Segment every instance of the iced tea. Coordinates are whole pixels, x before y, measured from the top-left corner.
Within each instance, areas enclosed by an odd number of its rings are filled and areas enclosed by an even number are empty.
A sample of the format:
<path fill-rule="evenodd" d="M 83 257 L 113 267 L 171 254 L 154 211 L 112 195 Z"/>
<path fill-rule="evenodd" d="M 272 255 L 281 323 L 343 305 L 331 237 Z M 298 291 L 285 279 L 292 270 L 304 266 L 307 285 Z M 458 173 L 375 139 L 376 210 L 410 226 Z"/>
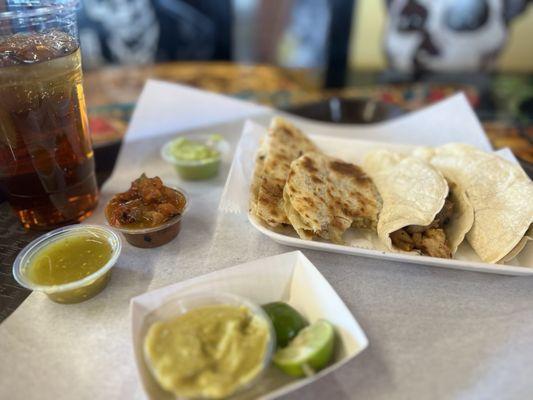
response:
<path fill-rule="evenodd" d="M 94 163 L 83 92 L 80 52 L 76 39 L 64 32 L 54 30 L 44 33 L 19 33 L 0 39 L 0 186 L 6 194 L 11 205 L 25 227 L 36 229 L 49 229 L 56 226 L 81 220 L 89 215 L 97 204 L 98 194 L 94 171 Z"/>

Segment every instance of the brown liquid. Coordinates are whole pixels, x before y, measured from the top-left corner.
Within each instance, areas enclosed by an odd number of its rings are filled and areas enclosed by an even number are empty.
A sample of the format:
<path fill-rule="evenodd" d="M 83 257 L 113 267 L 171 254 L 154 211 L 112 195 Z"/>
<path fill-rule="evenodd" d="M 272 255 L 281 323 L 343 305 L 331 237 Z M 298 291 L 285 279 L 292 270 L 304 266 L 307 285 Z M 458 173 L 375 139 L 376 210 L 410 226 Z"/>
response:
<path fill-rule="evenodd" d="M 79 221 L 90 215 L 97 203 L 98 195 L 94 170 L 94 161 L 89 132 L 83 92 L 80 52 L 75 41 L 68 35 L 56 31 L 45 34 L 17 34 L 0 42 L 0 187 L 6 192 L 9 202 L 25 227 L 36 229 L 48 229 L 71 222 Z"/>

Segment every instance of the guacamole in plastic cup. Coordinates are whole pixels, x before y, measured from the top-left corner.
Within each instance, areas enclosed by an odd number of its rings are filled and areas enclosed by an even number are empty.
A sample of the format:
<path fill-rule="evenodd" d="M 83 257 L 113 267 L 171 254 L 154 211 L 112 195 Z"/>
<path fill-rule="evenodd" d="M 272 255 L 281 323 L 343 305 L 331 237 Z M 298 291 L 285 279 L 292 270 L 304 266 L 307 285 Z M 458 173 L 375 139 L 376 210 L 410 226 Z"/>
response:
<path fill-rule="evenodd" d="M 181 399 L 220 399 L 242 392 L 256 383 L 270 364 L 276 339 L 270 319 L 260 307 L 246 299 L 229 293 L 213 292 L 196 293 L 180 298 L 174 298 L 154 312 L 144 323 L 143 348 L 145 365 L 161 388 Z"/>
<path fill-rule="evenodd" d="M 218 174 L 223 154 L 228 151 L 229 145 L 220 135 L 197 135 L 195 136 L 181 136 L 165 144 L 162 149 L 161 154 L 164 160 L 174 165 L 176 170 L 182 179 L 189 180 L 200 180 L 212 178 Z"/>

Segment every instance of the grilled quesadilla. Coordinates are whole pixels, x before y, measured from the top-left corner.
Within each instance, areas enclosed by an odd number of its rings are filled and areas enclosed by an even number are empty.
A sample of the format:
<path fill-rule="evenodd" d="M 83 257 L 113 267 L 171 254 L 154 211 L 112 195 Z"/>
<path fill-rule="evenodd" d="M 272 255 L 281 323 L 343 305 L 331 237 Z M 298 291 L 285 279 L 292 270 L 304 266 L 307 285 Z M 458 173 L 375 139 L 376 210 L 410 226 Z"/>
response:
<path fill-rule="evenodd" d="M 467 235 L 467 239 L 474 250 L 483 261 L 491 263 L 502 262 L 509 260 L 518 254 L 532 237 L 533 209 L 533 183 L 521 168 L 505 160 L 494 154 L 487 153 L 465 144 L 449 144 L 435 149 L 423 148 L 415 150 L 414 155 L 426 159 L 448 179 L 454 182 L 466 195 L 472 206 L 475 216 L 472 228 Z"/>
<path fill-rule="evenodd" d="M 330 240 L 335 243 L 343 243 L 342 238 L 343 233 L 350 227 L 361 228 L 375 228 L 380 205 L 379 196 L 373 182 L 358 166 L 315 152 L 308 152 L 292 162 L 283 194 L 286 214 L 289 220 L 301 238 L 311 240 L 315 235 Z"/>
<path fill-rule="evenodd" d="M 257 205 L 259 194 L 259 190 L 261 185 L 262 177 L 264 169 L 265 160 L 267 153 L 267 146 L 268 138 L 264 138 L 261 143 L 259 150 L 257 152 L 254 170 L 251 183 L 250 194 L 250 213 L 256 216 L 257 212 Z"/>
<path fill-rule="evenodd" d="M 291 162 L 306 152 L 313 151 L 318 151 L 316 147 L 307 136 L 294 126 L 281 118 L 275 117 L 272 121 L 264 146 L 258 155 L 251 191 L 252 192 L 250 208 L 251 212 L 269 225 L 273 227 L 289 223 L 284 206 L 283 191 L 289 172 Z"/>

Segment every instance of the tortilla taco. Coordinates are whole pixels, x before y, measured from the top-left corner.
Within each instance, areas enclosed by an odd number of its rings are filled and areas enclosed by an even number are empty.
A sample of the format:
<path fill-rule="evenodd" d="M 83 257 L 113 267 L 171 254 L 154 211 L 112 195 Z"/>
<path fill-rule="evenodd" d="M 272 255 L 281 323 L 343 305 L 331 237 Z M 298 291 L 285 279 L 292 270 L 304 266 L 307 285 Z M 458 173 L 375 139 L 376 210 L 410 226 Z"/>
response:
<path fill-rule="evenodd" d="M 453 182 L 464 192 L 472 206 L 474 214 L 473 226 L 466 237 L 470 245 L 482 260 L 489 263 L 505 262 L 515 257 L 526 245 L 533 235 L 533 183 L 520 167 L 494 154 L 485 152 L 465 144 L 452 143 L 436 148 L 419 148 L 413 154 L 428 161 L 448 179 Z"/>
<path fill-rule="evenodd" d="M 453 185 L 449 185 L 443 175 L 423 159 L 405 156 L 385 150 L 377 150 L 366 155 L 363 166 L 375 183 L 383 202 L 377 225 L 378 238 L 392 251 L 415 252 L 434 257 L 451 258 L 471 227 L 473 220 L 473 212 L 464 194 Z"/>

